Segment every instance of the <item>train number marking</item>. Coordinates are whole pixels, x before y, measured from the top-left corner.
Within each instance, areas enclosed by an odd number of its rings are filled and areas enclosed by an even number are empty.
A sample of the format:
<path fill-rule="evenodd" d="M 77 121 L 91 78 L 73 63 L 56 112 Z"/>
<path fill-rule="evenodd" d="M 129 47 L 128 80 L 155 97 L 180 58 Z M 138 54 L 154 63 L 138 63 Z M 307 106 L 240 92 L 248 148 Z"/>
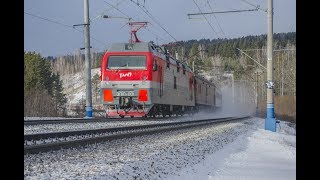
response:
<path fill-rule="evenodd" d="M 116 96 L 134 96 L 134 91 L 117 91 L 116 94 Z"/>

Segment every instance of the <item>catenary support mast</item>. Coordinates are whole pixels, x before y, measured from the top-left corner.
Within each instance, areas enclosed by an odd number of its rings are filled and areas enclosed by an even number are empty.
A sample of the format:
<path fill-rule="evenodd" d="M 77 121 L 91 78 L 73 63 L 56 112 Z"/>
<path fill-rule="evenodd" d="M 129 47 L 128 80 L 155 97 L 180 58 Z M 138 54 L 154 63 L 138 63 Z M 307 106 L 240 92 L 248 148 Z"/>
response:
<path fill-rule="evenodd" d="M 86 117 L 88 118 L 92 118 L 93 114 L 92 107 L 92 102 L 91 83 L 91 71 L 90 52 L 90 41 L 89 14 L 89 4 L 88 0 L 84 0 L 84 28 L 85 46 L 85 70 L 86 92 Z"/>
<path fill-rule="evenodd" d="M 273 71 L 273 66 L 272 62 L 273 56 L 273 0 L 268 0 L 268 8 L 267 12 L 268 12 L 267 16 L 268 22 L 267 46 L 267 84 L 266 82 L 267 90 L 267 117 L 265 121 L 265 129 L 271 131 L 276 132 L 276 122 L 274 114 L 274 92 Z"/>

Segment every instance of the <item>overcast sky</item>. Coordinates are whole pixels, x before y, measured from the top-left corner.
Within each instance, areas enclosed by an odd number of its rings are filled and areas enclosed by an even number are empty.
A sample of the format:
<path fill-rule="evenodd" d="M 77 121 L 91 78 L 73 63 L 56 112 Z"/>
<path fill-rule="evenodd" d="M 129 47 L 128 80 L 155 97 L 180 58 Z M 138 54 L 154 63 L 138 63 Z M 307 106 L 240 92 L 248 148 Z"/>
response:
<path fill-rule="evenodd" d="M 130 27 L 126 24 L 129 20 L 115 17 L 130 17 L 135 21 L 145 21 L 149 22 L 148 26 L 138 31 L 138 37 L 143 41 L 153 41 L 159 44 L 183 40 L 200 39 L 235 38 L 250 35 L 258 35 L 267 33 L 267 13 L 263 11 L 267 6 L 267 0 L 89 0 L 89 6 L 91 45 L 95 51 L 102 51 L 108 48 L 112 42 L 128 42 L 129 38 L 129 31 Z M 27 51 L 35 51 L 39 53 L 43 56 L 54 56 L 65 55 L 74 53 L 84 46 L 83 26 L 78 26 L 73 30 L 72 25 L 84 23 L 84 4 L 83 0 L 24 0 L 24 49 Z M 296 0 L 274 0 L 274 33 L 287 32 L 296 32 Z M 202 12 L 223 11 L 244 10 L 255 9 L 254 5 L 258 5 L 263 10 L 233 13 L 221 13 L 213 15 L 199 16 L 189 16 L 193 19 L 188 18 L 187 14 L 196 13 Z M 100 17 L 102 13 L 116 18 L 106 19 Z M 140 7 L 136 4 L 139 3 Z"/>

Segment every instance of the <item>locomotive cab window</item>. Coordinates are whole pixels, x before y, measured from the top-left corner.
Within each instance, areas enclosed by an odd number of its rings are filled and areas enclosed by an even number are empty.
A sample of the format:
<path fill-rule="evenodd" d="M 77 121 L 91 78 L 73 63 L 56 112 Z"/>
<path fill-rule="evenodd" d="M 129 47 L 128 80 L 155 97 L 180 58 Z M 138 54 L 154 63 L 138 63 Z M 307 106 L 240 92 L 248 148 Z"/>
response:
<path fill-rule="evenodd" d="M 107 69 L 145 69 L 146 67 L 146 56 L 132 56 L 128 55 L 130 56 L 109 56 L 108 59 Z"/>

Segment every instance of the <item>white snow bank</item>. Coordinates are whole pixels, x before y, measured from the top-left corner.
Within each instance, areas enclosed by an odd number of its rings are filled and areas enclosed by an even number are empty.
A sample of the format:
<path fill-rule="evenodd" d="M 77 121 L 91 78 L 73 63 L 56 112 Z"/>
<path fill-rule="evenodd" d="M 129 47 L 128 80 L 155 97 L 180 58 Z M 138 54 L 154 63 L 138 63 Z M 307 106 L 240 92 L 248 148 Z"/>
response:
<path fill-rule="evenodd" d="M 296 142 L 295 129 L 291 127 L 285 122 L 281 122 L 281 129 L 279 128 L 276 133 L 274 132 L 264 130 L 264 119 L 256 118 L 257 122 L 255 126 L 252 126 L 252 130 L 245 134 L 240 135 L 234 142 L 227 144 L 224 148 L 209 156 L 202 162 L 194 166 L 182 170 L 179 175 L 168 178 L 168 179 L 173 180 L 206 179 L 210 180 L 219 179 L 225 180 L 232 179 L 250 179 L 254 180 L 261 179 L 296 179 Z"/>

